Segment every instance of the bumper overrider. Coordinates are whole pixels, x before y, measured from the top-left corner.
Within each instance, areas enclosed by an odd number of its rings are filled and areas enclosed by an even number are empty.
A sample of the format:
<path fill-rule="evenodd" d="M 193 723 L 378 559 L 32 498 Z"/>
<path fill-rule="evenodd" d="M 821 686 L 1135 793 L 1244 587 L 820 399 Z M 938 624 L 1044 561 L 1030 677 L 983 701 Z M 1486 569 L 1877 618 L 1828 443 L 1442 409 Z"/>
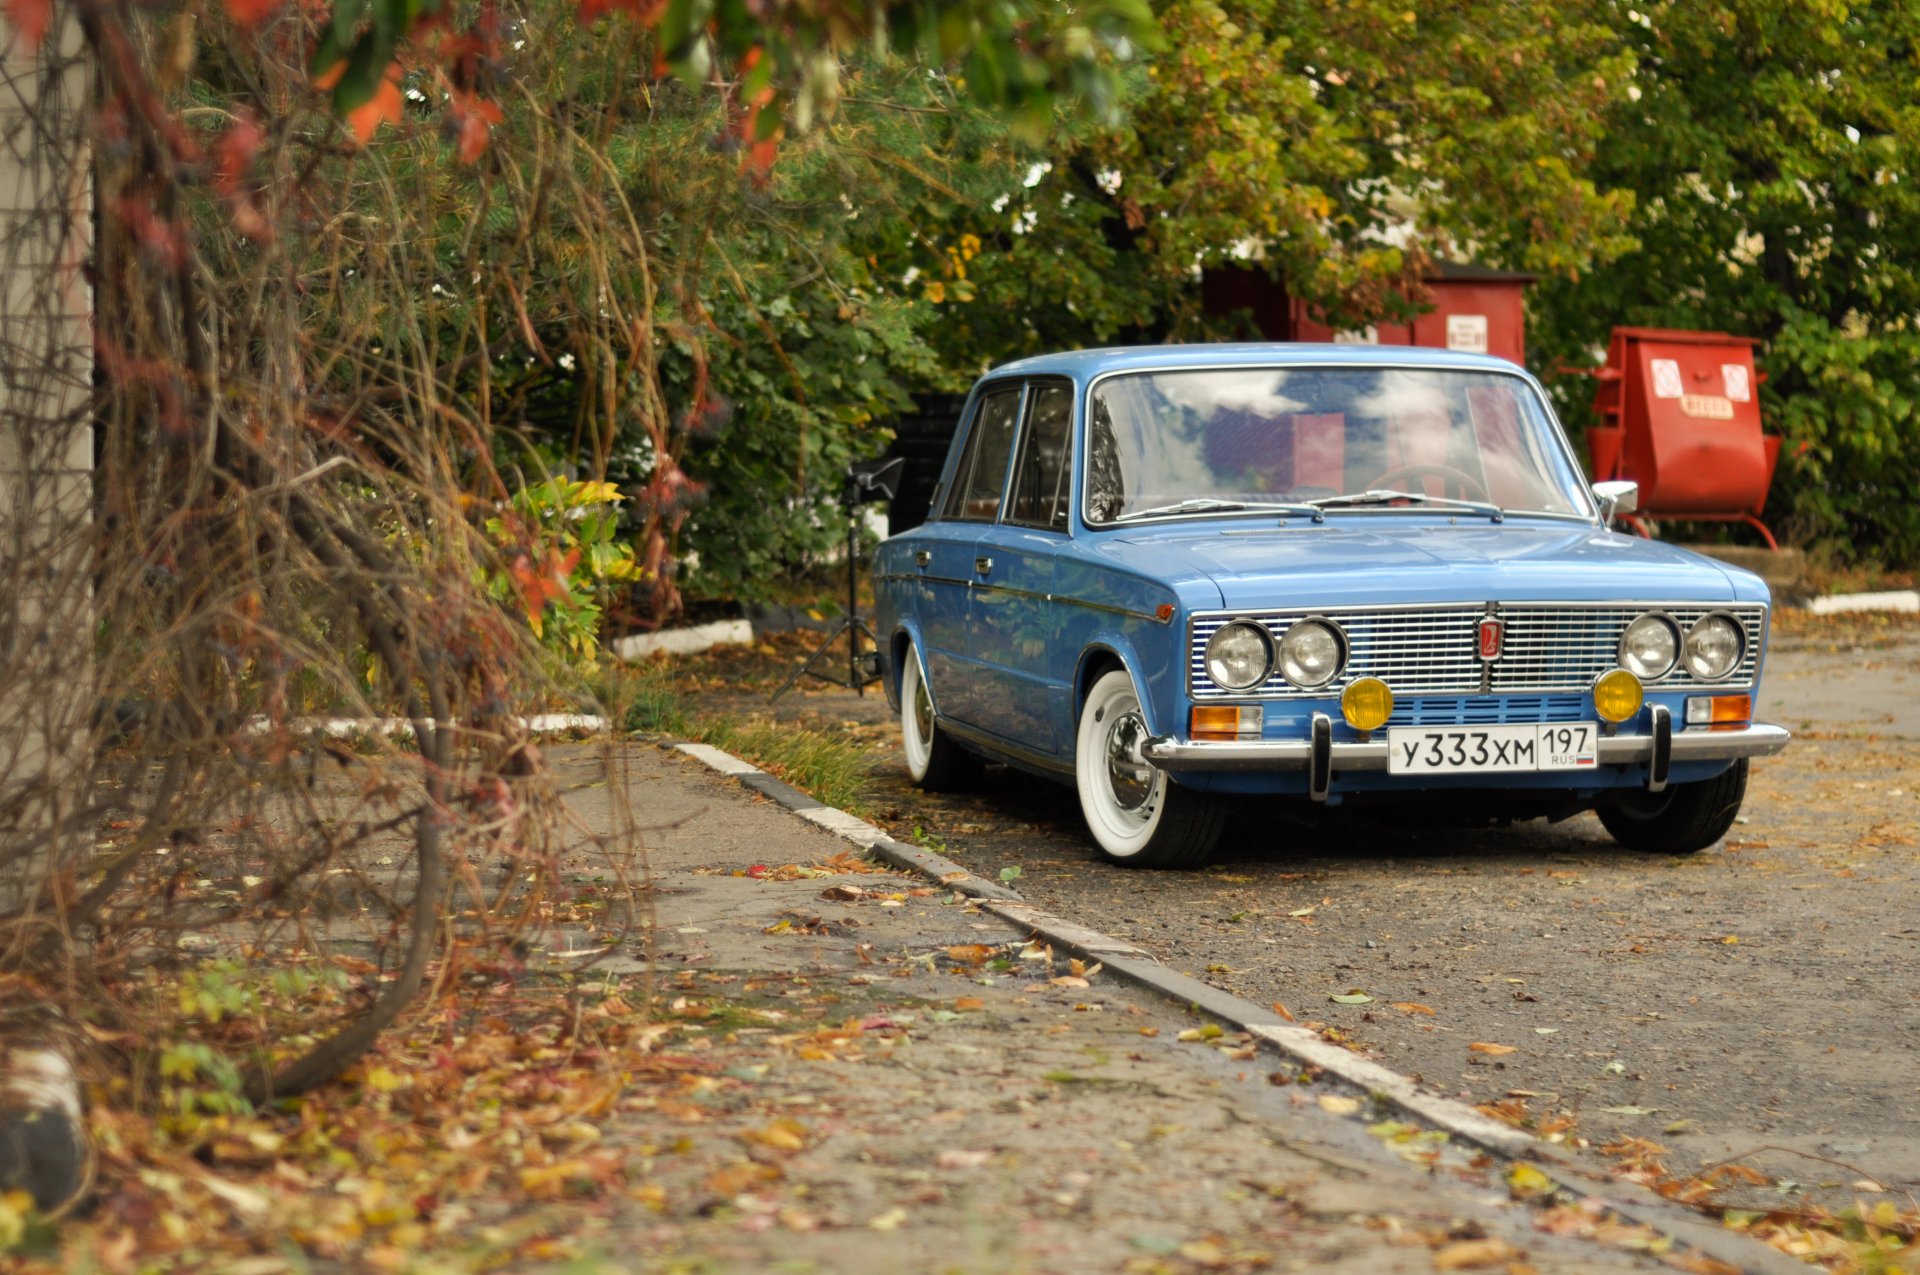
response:
<path fill-rule="evenodd" d="M 1167 772 L 1307 771 L 1309 795 L 1318 801 L 1328 794 L 1333 773 L 1388 770 L 1388 743 L 1383 731 L 1368 739 L 1336 743 L 1332 737 L 1333 720 L 1327 713 L 1314 713 L 1306 740 L 1188 741 L 1165 735 L 1148 738 L 1139 750 L 1144 760 Z M 1777 725 L 1758 723 L 1736 728 L 1673 730 L 1671 713 L 1664 706 L 1651 704 L 1649 730 L 1644 734 L 1602 736 L 1597 742 L 1598 765 L 1646 764 L 1650 792 L 1665 789 L 1673 762 L 1728 760 L 1779 753 L 1790 740 L 1790 732 Z"/>

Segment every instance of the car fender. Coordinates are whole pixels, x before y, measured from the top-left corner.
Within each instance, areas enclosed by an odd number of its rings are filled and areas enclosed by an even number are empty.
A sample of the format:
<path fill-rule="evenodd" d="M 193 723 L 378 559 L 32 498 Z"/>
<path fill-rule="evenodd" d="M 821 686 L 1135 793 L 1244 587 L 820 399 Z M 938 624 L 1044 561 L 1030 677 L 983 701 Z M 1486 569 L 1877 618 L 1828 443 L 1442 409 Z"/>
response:
<path fill-rule="evenodd" d="M 880 651 L 883 661 L 881 680 L 886 700 L 891 710 L 897 715 L 902 709 L 901 697 L 903 669 L 897 653 L 909 644 L 937 718 L 940 710 L 922 653 L 924 648 L 917 618 L 902 617 L 888 642 Z"/>
<path fill-rule="evenodd" d="M 1080 652 L 1074 673 L 1072 712 L 1075 733 L 1085 698 L 1086 676 L 1089 663 L 1108 657 L 1118 659 L 1132 681 L 1150 734 L 1165 733 L 1159 719 L 1162 715 L 1160 708 L 1155 704 L 1149 680 L 1143 674 L 1145 664 L 1131 640 L 1119 631 L 1102 630 Z M 1076 738 L 1071 732 L 1067 738 Z"/>

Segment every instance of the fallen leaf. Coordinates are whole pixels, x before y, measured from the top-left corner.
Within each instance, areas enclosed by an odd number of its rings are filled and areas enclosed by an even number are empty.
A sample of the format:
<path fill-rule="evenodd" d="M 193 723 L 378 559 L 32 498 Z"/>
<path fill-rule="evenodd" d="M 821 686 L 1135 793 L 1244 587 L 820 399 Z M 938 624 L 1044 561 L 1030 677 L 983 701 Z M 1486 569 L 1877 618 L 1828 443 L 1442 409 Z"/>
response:
<path fill-rule="evenodd" d="M 1604 1113 L 1634 1116 L 1643 1116 L 1655 1113 L 1660 1109 L 1628 1105 L 1603 1108 Z"/>
<path fill-rule="evenodd" d="M 1199 1240 L 1181 1244 L 1177 1251 L 1182 1258 L 1204 1268 L 1216 1268 L 1225 1266 L 1228 1261 L 1227 1253 L 1216 1244 L 1208 1240 Z"/>
<path fill-rule="evenodd" d="M 979 965 L 986 963 L 993 955 L 996 949 L 991 946 L 983 944 L 966 944 L 946 947 L 946 953 L 949 958 L 962 964 Z"/>
<path fill-rule="evenodd" d="M 1354 991 L 1343 995 L 1330 995 L 1329 1000 L 1335 1003 L 1350 1005 L 1360 1005 L 1372 1003 L 1374 998 L 1363 992 Z"/>
<path fill-rule="evenodd" d="M 995 1153 L 991 1150 L 971 1150 L 949 1149 L 940 1152 L 935 1160 L 938 1168 L 953 1170 L 978 1168 L 990 1161 Z"/>
<path fill-rule="evenodd" d="M 1517 1047 L 1509 1045 L 1485 1042 L 1473 1042 L 1468 1045 L 1470 1051 L 1486 1055 L 1499 1056 L 1517 1052 Z"/>
<path fill-rule="evenodd" d="M 1530 1201 L 1551 1193 L 1557 1188 L 1549 1176 L 1533 1165 L 1523 1162 L 1514 1165 L 1506 1175 L 1506 1182 L 1512 1198 L 1523 1201 Z"/>
<path fill-rule="evenodd" d="M 1209 1023 L 1200 1027 L 1184 1030 L 1179 1033 L 1176 1039 L 1183 1042 L 1204 1041 L 1218 1038 L 1225 1033 L 1218 1023 Z"/>
<path fill-rule="evenodd" d="M 1320 1095 L 1317 1101 L 1321 1109 L 1338 1116 L 1345 1116 L 1357 1113 L 1363 1105 L 1361 1100 L 1349 1095 Z"/>
<path fill-rule="evenodd" d="M 954 1003 L 955 1010 L 961 1012 L 982 1010 L 986 1006 L 983 998 L 971 996 L 963 996 L 956 999 Z"/>
<path fill-rule="evenodd" d="M 1270 1005 L 1274 1012 L 1287 1022 L 1292 1022 L 1296 1021 L 1294 1016 L 1282 1002 L 1275 1001 Z"/>
<path fill-rule="evenodd" d="M 1496 1238 L 1459 1241 L 1445 1246 L 1432 1253 L 1434 1268 L 1441 1270 L 1479 1269 L 1503 1264 L 1518 1255 L 1517 1251 L 1503 1241 Z"/>
<path fill-rule="evenodd" d="M 1424 1004 L 1415 1002 L 1391 1002 L 1392 1007 L 1405 1013 L 1431 1016 L 1436 1016 L 1436 1010 Z"/>
<path fill-rule="evenodd" d="M 804 1149 L 806 1129 L 804 1125 L 790 1119 L 779 1119 L 761 1128 L 748 1130 L 740 1135 L 743 1139 L 772 1149 L 792 1152 Z"/>
<path fill-rule="evenodd" d="M 868 1228 L 876 1231 L 889 1232 L 897 1229 L 909 1218 L 905 1208 L 895 1207 L 869 1220 L 867 1224 Z"/>

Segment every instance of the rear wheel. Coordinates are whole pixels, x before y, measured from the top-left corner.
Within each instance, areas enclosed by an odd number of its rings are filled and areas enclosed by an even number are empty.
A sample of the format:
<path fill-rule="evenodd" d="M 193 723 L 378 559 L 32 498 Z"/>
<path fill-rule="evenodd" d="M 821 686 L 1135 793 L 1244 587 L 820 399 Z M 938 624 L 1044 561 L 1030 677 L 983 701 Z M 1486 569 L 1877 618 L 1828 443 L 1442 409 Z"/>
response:
<path fill-rule="evenodd" d="M 1673 784 L 1659 794 L 1636 792 L 1616 797 L 1597 808 L 1598 817 L 1615 840 L 1631 849 L 1677 855 L 1692 854 L 1717 842 L 1732 826 L 1742 804 L 1748 780 L 1749 762 L 1744 757 L 1720 775 L 1701 781 Z"/>
<path fill-rule="evenodd" d="M 1140 755 L 1148 731 L 1130 675 L 1117 668 L 1100 676 L 1091 689 L 1078 723 L 1075 754 L 1076 786 L 1085 818 L 1102 858 L 1120 866 L 1162 868 L 1197 868 L 1206 862 L 1218 842 L 1226 813 L 1219 800 L 1177 785 Z"/>
<path fill-rule="evenodd" d="M 905 650 L 901 684 L 901 722 L 904 750 L 910 778 L 915 785 L 926 791 L 961 791 L 973 786 L 980 774 L 982 764 L 979 758 L 956 743 L 937 723 L 931 700 L 923 679 L 917 653 L 910 644 Z"/>

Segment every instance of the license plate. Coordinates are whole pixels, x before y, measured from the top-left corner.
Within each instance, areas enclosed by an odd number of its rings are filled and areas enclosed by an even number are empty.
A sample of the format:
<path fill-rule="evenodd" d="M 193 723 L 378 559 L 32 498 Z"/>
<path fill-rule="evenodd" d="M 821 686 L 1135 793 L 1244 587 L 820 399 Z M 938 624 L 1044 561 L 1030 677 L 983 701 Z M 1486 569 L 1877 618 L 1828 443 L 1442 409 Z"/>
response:
<path fill-rule="evenodd" d="M 1397 774 L 1481 773 L 1595 768 L 1598 731 L 1595 723 L 1572 723 L 1474 726 L 1449 728 L 1397 727 L 1388 730 L 1389 772 Z"/>

